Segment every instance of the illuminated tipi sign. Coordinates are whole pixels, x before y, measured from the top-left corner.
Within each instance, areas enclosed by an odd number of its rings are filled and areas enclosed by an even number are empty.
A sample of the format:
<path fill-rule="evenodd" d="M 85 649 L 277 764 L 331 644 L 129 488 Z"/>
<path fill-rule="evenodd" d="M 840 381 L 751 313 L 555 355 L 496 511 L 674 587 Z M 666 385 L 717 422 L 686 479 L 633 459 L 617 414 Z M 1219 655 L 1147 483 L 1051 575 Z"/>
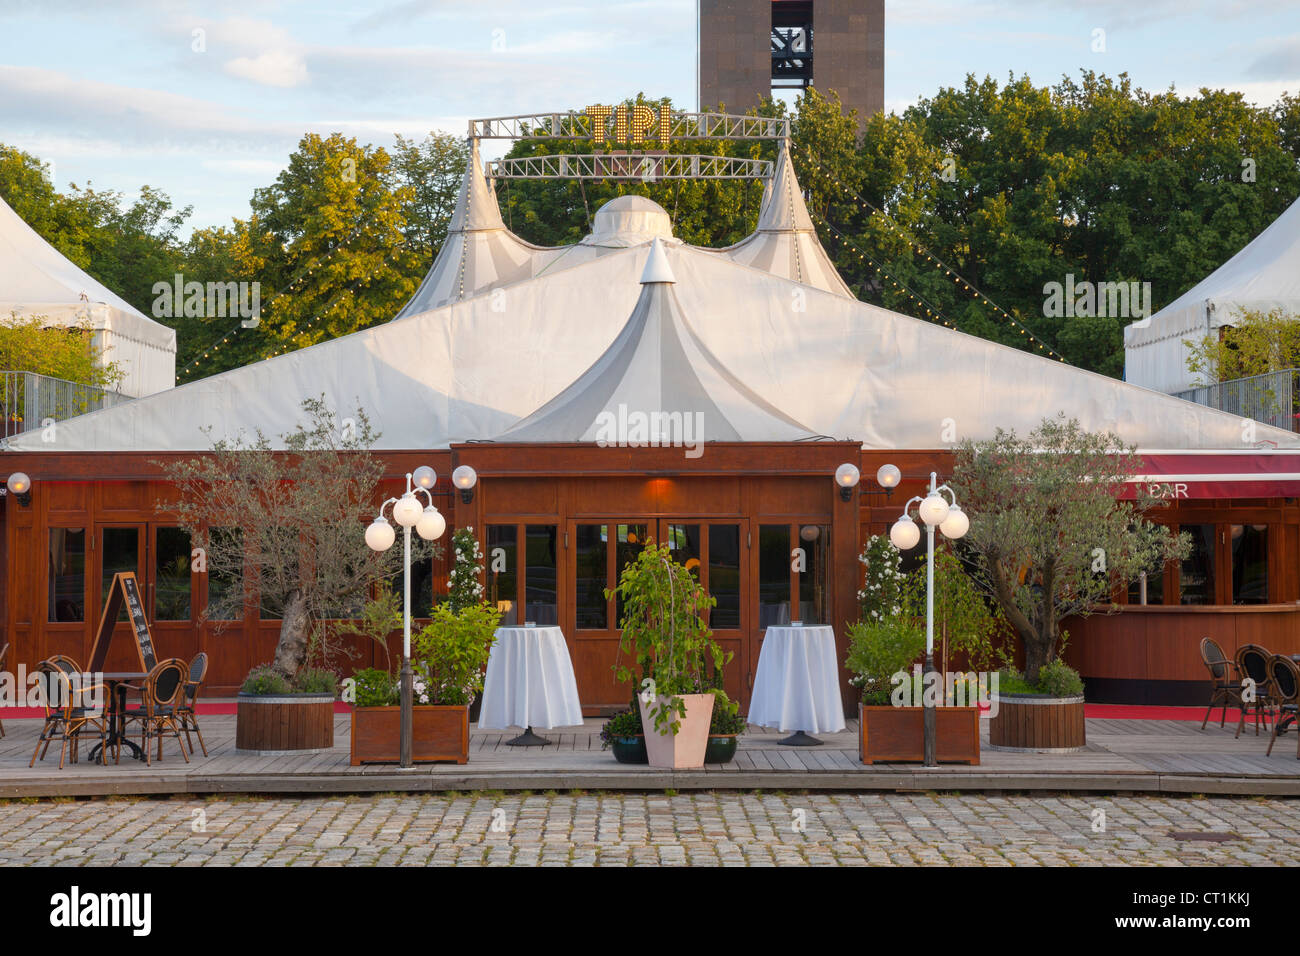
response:
<path fill-rule="evenodd" d="M 690 113 L 640 104 L 623 106 L 592 105 L 581 111 L 557 112 L 473 120 L 469 121 L 469 139 L 582 139 L 625 146 L 654 144 L 665 147 L 670 140 L 741 139 L 788 140 L 790 127 L 788 118 L 761 117 L 714 113 Z"/>

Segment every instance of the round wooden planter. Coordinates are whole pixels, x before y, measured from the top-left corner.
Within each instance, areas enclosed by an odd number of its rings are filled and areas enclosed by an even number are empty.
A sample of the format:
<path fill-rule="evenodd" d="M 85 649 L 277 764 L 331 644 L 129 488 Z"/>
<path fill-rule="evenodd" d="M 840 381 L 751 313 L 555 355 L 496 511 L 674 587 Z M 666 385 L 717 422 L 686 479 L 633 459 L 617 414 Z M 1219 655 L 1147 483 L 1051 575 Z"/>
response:
<path fill-rule="evenodd" d="M 237 698 L 236 753 L 267 756 L 321 753 L 331 749 L 334 742 L 334 695 L 327 694 L 248 695 L 241 693 Z"/>
<path fill-rule="evenodd" d="M 995 750 L 1028 751 L 1062 753 L 1082 750 L 1086 745 L 1084 714 L 1084 700 L 1082 696 L 1062 698 L 1025 694 L 999 694 L 997 700 L 997 714 L 990 719 L 989 734 L 989 747 Z"/>

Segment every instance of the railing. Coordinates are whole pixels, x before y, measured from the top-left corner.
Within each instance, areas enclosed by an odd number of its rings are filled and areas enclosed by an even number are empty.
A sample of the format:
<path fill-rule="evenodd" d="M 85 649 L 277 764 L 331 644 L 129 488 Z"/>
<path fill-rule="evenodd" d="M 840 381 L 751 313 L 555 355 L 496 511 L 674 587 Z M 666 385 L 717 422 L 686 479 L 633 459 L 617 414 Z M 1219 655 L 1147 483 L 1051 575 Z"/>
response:
<path fill-rule="evenodd" d="M 1296 404 L 1300 396 L 1297 380 L 1300 375 L 1300 369 L 1285 369 L 1279 371 L 1232 380 L 1175 393 L 1177 397 L 1291 431 L 1300 431 L 1300 405 Z"/>
<path fill-rule="evenodd" d="M 50 421 L 62 421 L 87 412 L 114 406 L 129 400 L 128 396 L 96 387 L 30 372 L 0 371 L 0 439 L 6 439 L 28 431 L 38 429 Z"/>

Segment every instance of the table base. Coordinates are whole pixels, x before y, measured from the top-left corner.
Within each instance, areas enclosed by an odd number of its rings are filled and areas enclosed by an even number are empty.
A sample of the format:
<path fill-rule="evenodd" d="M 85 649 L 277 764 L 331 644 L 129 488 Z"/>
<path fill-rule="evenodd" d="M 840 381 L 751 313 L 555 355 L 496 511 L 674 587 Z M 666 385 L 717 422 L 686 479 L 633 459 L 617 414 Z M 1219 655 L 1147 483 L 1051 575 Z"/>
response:
<path fill-rule="evenodd" d="M 506 742 L 506 746 L 519 746 L 524 747 L 543 746 L 548 745 L 553 743 L 553 741 L 535 734 L 530 726 L 526 728 L 525 733 Z"/>
<path fill-rule="evenodd" d="M 816 746 L 823 745 L 823 741 L 807 734 L 803 731 L 797 731 L 796 733 L 778 742 L 780 745 L 791 746 Z"/>

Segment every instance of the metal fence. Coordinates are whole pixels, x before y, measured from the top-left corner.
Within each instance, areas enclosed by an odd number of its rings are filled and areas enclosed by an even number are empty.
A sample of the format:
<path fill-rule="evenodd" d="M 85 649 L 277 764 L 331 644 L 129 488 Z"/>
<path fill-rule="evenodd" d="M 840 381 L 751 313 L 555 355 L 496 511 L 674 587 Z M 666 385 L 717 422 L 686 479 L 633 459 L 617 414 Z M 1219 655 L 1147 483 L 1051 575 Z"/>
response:
<path fill-rule="evenodd" d="M 30 372 L 0 371 L 0 439 L 9 438 L 30 430 L 39 429 L 47 420 L 60 421 L 88 412 L 117 405 L 129 400 L 128 396 L 96 387 Z"/>
<path fill-rule="evenodd" d="M 1279 371 L 1233 380 L 1176 393 L 1177 397 L 1291 431 L 1300 431 L 1300 406 L 1296 403 L 1300 395 L 1300 390 L 1297 386 L 1298 369 L 1285 369 Z"/>

